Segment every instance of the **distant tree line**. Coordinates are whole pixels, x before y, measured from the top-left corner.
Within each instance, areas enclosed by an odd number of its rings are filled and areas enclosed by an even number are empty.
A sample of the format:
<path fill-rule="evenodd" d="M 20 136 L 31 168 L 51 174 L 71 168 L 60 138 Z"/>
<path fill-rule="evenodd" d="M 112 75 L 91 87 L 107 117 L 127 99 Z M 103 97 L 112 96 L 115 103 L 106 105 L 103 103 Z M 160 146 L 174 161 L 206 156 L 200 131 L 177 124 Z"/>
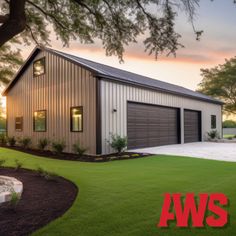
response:
<path fill-rule="evenodd" d="M 230 120 L 225 120 L 223 123 L 223 128 L 236 128 L 236 121 Z"/>

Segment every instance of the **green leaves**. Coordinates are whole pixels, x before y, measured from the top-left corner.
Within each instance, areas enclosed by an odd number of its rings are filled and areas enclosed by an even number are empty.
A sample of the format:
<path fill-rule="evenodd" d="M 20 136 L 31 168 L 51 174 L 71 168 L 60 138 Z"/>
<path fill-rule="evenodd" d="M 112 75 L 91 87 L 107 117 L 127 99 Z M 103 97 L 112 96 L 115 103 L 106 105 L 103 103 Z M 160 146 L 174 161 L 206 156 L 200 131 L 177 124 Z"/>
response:
<path fill-rule="evenodd" d="M 224 64 L 218 66 L 211 69 L 201 69 L 201 74 L 203 78 L 202 82 L 199 85 L 199 91 L 203 93 L 220 99 L 225 102 L 224 110 L 227 112 L 236 114 L 236 57 L 226 60 Z"/>
<path fill-rule="evenodd" d="M 199 0 L 163 0 L 159 1 L 153 0 L 62 0 L 26 0 L 25 10 L 26 16 L 26 26 L 24 30 L 20 35 L 22 41 L 27 44 L 33 42 L 37 44 L 49 45 L 51 32 L 54 32 L 53 37 L 56 36 L 56 39 L 60 39 L 65 46 L 68 46 L 71 39 L 80 41 L 82 43 L 94 43 L 95 39 L 100 40 L 107 56 L 116 55 L 122 61 L 125 50 L 128 45 L 135 42 L 139 36 L 143 36 L 145 49 L 149 54 L 153 54 L 156 58 L 161 54 L 175 54 L 179 47 L 183 47 L 179 41 L 181 35 L 174 31 L 175 17 L 178 11 L 185 11 L 189 17 L 198 40 L 203 31 L 196 31 L 193 24 L 196 6 L 198 7 Z M 3 4 L 0 4 L 6 16 L 7 12 L 8 2 L 4 2 L 4 9 Z"/>
<path fill-rule="evenodd" d="M 4 84 L 8 83 L 15 73 L 16 71 L 23 62 L 21 55 L 19 50 L 11 50 L 10 44 L 5 44 L 4 46 L 0 47 L 0 83 Z"/>

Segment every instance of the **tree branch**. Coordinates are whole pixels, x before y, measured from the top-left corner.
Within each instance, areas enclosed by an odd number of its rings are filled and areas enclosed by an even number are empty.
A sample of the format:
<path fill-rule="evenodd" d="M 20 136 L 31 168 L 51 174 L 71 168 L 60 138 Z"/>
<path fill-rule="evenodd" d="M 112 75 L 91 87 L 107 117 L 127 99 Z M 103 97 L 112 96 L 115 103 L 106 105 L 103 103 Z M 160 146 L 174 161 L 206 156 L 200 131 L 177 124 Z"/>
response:
<path fill-rule="evenodd" d="M 61 27 L 64 29 L 67 29 L 54 15 L 49 13 L 50 12 L 47 12 L 37 5 L 32 2 L 33 1 L 27 0 L 27 3 L 31 4 L 31 5 L 37 9 L 39 11 L 45 15 L 45 17 L 51 17 L 55 22 L 56 23 Z"/>
<path fill-rule="evenodd" d="M 73 0 L 73 1 L 82 7 L 83 7 L 88 10 L 89 13 L 93 15 L 97 15 L 96 14 L 93 10 L 89 8 L 90 7 L 83 2 L 84 1 L 78 0 Z"/>
<path fill-rule="evenodd" d="M 15 36 L 20 33 L 25 29 L 26 25 L 25 6 L 25 1 L 27 0 L 21 0 L 13 1 L 15 0 L 10 0 L 9 5 L 10 12 L 9 17 L 0 27 L 0 47 Z"/>
<path fill-rule="evenodd" d="M 136 0 L 136 2 L 138 6 L 142 11 L 145 16 L 146 16 L 149 21 L 152 21 L 153 19 L 153 18 L 150 13 L 146 11 L 142 5 L 139 0 Z"/>
<path fill-rule="evenodd" d="M 26 27 L 30 32 L 32 38 L 36 45 L 40 45 L 36 38 L 35 37 L 33 32 L 30 26 L 27 24 Z"/>

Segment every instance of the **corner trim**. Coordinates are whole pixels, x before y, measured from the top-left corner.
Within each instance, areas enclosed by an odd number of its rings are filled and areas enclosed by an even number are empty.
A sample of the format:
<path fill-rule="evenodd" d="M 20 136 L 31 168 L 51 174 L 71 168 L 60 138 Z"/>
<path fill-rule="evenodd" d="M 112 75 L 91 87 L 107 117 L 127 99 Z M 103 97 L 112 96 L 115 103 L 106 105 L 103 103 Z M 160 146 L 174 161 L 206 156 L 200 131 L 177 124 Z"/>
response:
<path fill-rule="evenodd" d="M 96 78 L 96 154 L 98 155 L 102 154 L 102 142 L 101 135 L 102 137 L 101 130 L 101 83 L 100 79 Z"/>

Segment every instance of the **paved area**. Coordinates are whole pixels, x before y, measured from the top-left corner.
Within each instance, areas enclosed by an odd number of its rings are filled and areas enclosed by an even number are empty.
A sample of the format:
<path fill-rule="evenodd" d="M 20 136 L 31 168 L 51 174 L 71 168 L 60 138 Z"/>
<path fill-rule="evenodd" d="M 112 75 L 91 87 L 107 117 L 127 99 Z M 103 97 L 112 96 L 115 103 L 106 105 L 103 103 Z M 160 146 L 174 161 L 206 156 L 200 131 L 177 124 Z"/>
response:
<path fill-rule="evenodd" d="M 172 145 L 156 147 L 139 149 L 131 150 L 137 152 L 142 152 L 154 154 L 162 154 L 180 156 L 185 156 L 198 158 L 202 158 L 216 160 L 221 160 L 225 161 L 236 162 L 236 143 L 222 143 L 202 142 L 198 142 L 196 143 L 180 144 L 176 145 Z"/>

